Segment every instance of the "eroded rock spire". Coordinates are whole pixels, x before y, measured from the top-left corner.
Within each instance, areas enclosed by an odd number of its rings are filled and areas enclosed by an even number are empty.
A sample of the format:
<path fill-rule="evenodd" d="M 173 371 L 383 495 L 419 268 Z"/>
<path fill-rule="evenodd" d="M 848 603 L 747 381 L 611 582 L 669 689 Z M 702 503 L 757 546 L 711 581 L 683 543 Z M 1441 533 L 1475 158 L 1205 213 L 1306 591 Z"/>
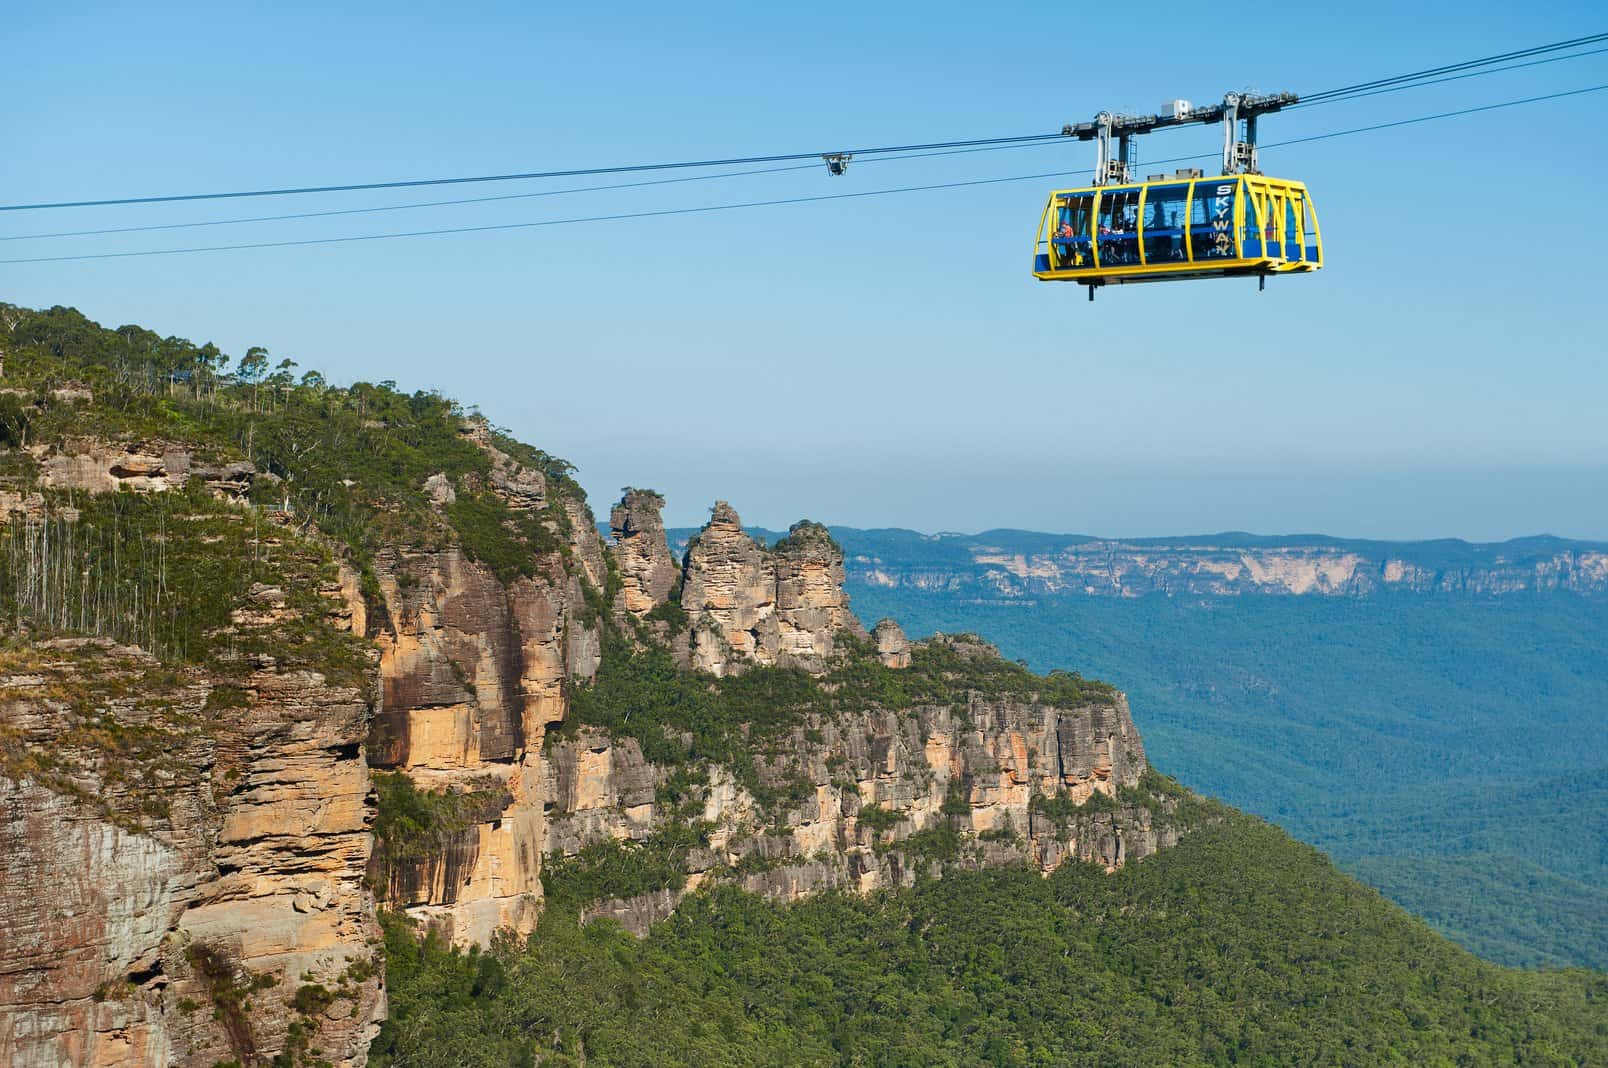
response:
<path fill-rule="evenodd" d="M 643 617 L 668 599 L 675 584 L 678 569 L 669 549 L 661 514 L 664 498 L 655 491 L 627 487 L 610 513 L 610 526 L 614 540 L 613 553 L 621 578 L 620 602 L 624 610 L 639 618 Z"/>
<path fill-rule="evenodd" d="M 849 608 L 842 551 L 824 525 L 802 520 L 770 549 L 744 531 L 738 514 L 726 501 L 716 501 L 708 524 L 690 543 L 684 563 L 682 604 L 690 622 L 690 661 L 695 668 L 725 675 L 752 663 L 802 667 L 815 671 L 834 650 L 837 634 L 845 630 L 865 637 L 866 632 Z"/>

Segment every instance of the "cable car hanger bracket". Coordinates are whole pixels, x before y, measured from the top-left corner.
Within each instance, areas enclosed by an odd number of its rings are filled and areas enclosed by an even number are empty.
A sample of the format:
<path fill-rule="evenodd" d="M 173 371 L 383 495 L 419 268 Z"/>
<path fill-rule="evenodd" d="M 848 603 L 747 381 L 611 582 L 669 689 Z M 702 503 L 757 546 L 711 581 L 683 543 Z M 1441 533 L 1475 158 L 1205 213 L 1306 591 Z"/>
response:
<path fill-rule="evenodd" d="M 1091 122 L 1064 125 L 1062 136 L 1096 142 L 1097 159 L 1094 185 L 1120 184 L 1133 181 L 1135 159 L 1133 139 L 1140 135 L 1171 127 L 1221 122 L 1223 127 L 1223 174 L 1260 173 L 1256 147 L 1257 118 L 1298 103 L 1299 97 L 1292 93 L 1262 94 L 1242 94 L 1229 92 L 1219 105 L 1198 108 L 1183 100 L 1173 100 L 1169 113 L 1138 116 L 1121 115 L 1103 111 Z"/>

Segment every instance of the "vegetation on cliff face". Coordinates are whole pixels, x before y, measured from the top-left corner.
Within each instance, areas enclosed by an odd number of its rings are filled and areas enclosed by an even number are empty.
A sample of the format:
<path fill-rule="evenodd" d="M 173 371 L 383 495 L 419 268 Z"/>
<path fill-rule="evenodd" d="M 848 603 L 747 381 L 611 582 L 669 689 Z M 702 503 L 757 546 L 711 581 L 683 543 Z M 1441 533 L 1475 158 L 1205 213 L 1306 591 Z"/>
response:
<path fill-rule="evenodd" d="M 1593 1064 L 1608 1056 L 1608 977 L 1580 972 L 1523 974 L 1480 962 L 1331 866 L 1322 856 L 1251 817 L 1231 815 L 1186 837 L 1180 845 L 1111 875 L 1090 866 L 1066 866 L 1047 879 L 1020 868 L 961 872 L 869 898 L 830 894 L 783 907 L 730 889 L 695 895 L 642 942 L 605 920 L 578 928 L 571 915 L 555 909 L 524 947 L 506 939 L 484 953 L 456 954 L 393 918 L 387 921 L 391 1015 L 374 1050 L 377 1065 L 411 1065 L 426 1048 L 439 1064 L 490 1065 L 932 1065 L 1189 1064 Z"/>
<path fill-rule="evenodd" d="M 678 891 L 686 885 L 686 856 L 691 849 L 705 844 L 709 825 L 698 822 L 670 822 L 642 841 L 607 839 L 584 847 L 575 856 L 549 855 L 541 873 L 547 908 L 569 911 L 598 901 L 631 897 L 666 890 Z"/>
<path fill-rule="evenodd" d="M 775 541 L 770 547 L 772 552 L 784 555 L 790 555 L 800 551 L 823 546 L 841 553 L 841 547 L 833 537 L 825 525 L 809 520 L 801 520 L 790 527 L 788 533 Z"/>
<path fill-rule="evenodd" d="M 481 559 L 506 579 L 530 571 L 532 560 L 560 547 L 554 531 L 567 525 L 562 500 L 585 501 L 568 464 L 493 429 L 484 429 L 489 442 L 547 479 L 548 507 L 536 518 L 516 514 L 487 491 L 493 472 L 490 456 L 464 433 L 469 412 L 435 392 L 400 393 L 391 382 L 333 387 L 316 370 L 294 377 L 295 361 L 274 362 L 260 349 L 250 350 L 231 371 L 229 358 L 214 346 L 156 334 L 135 326 L 103 328 L 69 307 L 35 311 L 0 304 L 0 348 L 6 352 L 5 379 L 12 400 L 0 405 L 0 427 L 13 426 L 4 437 L 31 445 L 62 442 L 71 437 L 186 443 L 209 462 L 245 458 L 273 477 L 253 487 L 253 497 L 263 506 L 291 505 L 299 519 L 344 545 L 359 567 L 382 546 L 428 546 L 451 540 Z M 439 473 L 463 496 L 438 515 L 425 488 L 426 480 Z M 71 394 L 85 387 L 94 395 L 89 404 Z"/>
<path fill-rule="evenodd" d="M 369 880 L 379 900 L 386 900 L 399 873 L 425 860 L 442 856 L 455 837 L 471 831 L 481 822 L 506 808 L 511 798 L 495 781 L 479 784 L 479 788 L 464 790 L 422 790 L 404 772 L 372 772 L 376 817 L 373 825 L 374 845 L 369 864 Z"/>
<path fill-rule="evenodd" d="M 201 686 L 197 679 L 125 648 L 94 641 L 52 643 L 46 649 L 10 637 L 0 645 L 0 702 L 49 702 L 50 713 L 22 726 L 0 721 L 0 777 L 16 781 L 31 780 L 74 800 L 124 830 L 139 831 L 169 815 L 175 772 L 190 773 L 194 769 L 170 767 L 172 760 L 209 727 L 208 719 L 185 706 L 185 699 L 198 700 Z M 218 686 L 206 698 L 207 711 L 236 698 Z"/>
<path fill-rule="evenodd" d="M 842 710 L 857 711 L 878 707 L 895 713 L 918 707 L 967 706 L 970 701 L 1011 698 L 1069 709 L 1115 701 L 1116 691 L 1110 685 L 1064 671 L 1037 676 L 1025 667 L 998 657 L 991 648 L 964 636 L 915 646 L 909 667 L 895 670 L 882 665 L 869 643 L 845 633 L 838 636 L 838 654 L 820 676 L 797 669 L 758 665 L 733 676 L 717 677 L 680 667 L 663 646 L 635 644 L 608 632 L 601 668 L 594 682 L 576 688 L 564 730 L 572 732 L 584 724 L 604 728 L 613 736 L 636 738 L 647 760 L 665 767 L 705 762 L 728 767 L 739 782 L 763 801 L 772 800 L 760 780 L 754 756 L 779 755 L 776 746 L 794 730 Z"/>
<path fill-rule="evenodd" d="M 0 701 L 50 702 L 57 711 L 24 731 L 0 723 L 0 776 L 31 780 L 76 801 L 126 830 L 144 831 L 168 816 L 176 783 L 195 770 L 181 762 L 205 750 L 198 744 L 235 724 L 253 703 L 250 678 L 260 668 L 316 671 L 334 686 L 365 687 L 372 663 L 372 648 L 331 615 L 340 611 L 335 560 L 327 546 L 217 500 L 196 481 L 163 494 L 45 492 L 45 514 L 12 517 L 0 527 L 0 679 Z M 220 763 L 229 765 L 234 750 L 225 750 Z"/>

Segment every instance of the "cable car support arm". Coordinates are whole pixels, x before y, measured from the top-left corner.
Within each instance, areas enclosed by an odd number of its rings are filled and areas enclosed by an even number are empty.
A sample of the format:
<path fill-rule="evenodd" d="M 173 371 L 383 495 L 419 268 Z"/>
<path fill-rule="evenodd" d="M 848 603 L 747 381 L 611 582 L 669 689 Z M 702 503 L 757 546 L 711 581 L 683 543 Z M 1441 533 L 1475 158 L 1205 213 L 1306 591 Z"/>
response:
<path fill-rule="evenodd" d="M 1091 122 L 1064 125 L 1062 134 L 1080 141 L 1096 141 L 1097 161 L 1094 182 L 1098 185 L 1125 183 L 1133 180 L 1134 153 L 1132 139 L 1136 136 L 1175 126 L 1222 123 L 1224 133 L 1223 174 L 1259 173 L 1256 146 L 1257 118 L 1296 103 L 1299 98 L 1293 92 L 1265 95 L 1228 93 L 1220 105 L 1196 108 L 1184 101 L 1175 101 L 1169 114 L 1131 116 L 1102 112 Z M 1116 141 L 1116 153 L 1111 150 L 1113 137 Z"/>

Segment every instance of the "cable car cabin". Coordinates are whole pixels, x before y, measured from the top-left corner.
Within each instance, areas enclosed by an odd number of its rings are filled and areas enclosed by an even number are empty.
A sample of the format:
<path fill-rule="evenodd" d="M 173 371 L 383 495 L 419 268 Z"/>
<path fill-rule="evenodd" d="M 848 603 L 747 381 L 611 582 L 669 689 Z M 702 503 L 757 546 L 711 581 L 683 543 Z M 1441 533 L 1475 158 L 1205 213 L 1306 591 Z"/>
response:
<path fill-rule="evenodd" d="M 1310 197 L 1303 183 L 1252 174 L 1197 178 L 1185 172 L 1173 178 L 1152 178 L 1142 183 L 1100 186 L 1052 192 L 1042 217 L 1036 239 L 1034 274 L 1040 280 L 1071 281 L 1093 286 L 1189 279 L 1309 272 L 1322 267 L 1322 241 Z"/>

